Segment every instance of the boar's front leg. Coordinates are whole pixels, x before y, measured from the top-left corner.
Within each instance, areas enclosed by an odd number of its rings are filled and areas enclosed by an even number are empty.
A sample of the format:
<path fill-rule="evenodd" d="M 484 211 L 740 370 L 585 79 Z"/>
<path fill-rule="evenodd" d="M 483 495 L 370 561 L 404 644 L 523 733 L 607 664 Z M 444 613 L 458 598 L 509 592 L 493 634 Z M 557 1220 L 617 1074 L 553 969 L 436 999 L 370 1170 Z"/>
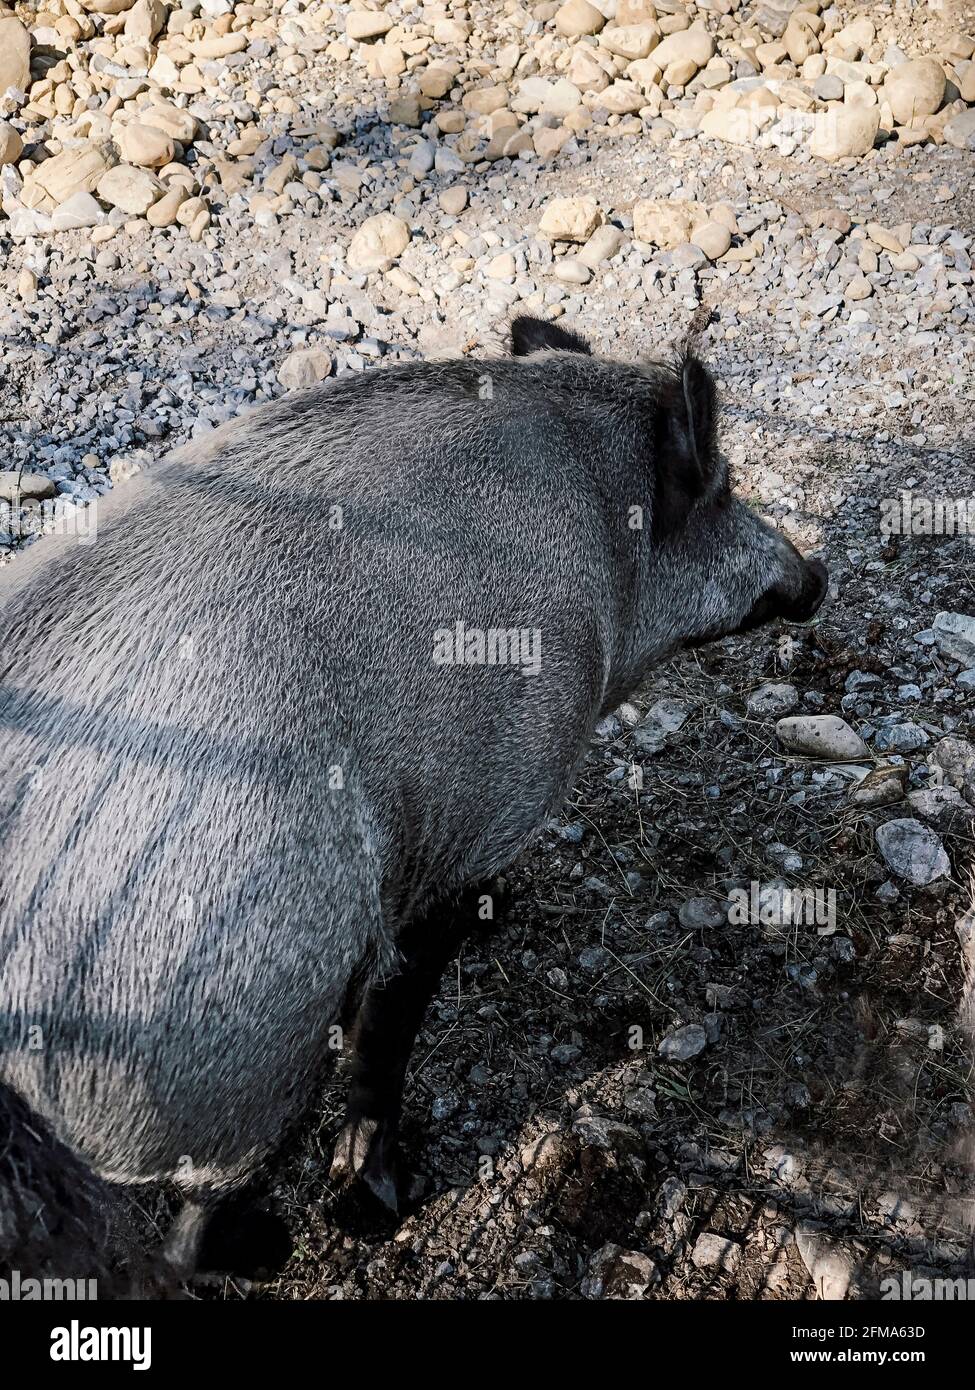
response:
<path fill-rule="evenodd" d="M 485 925 L 486 904 L 497 904 L 498 880 L 466 889 L 459 898 L 441 903 L 405 928 L 396 942 L 403 960 L 398 973 L 368 987 L 357 1014 L 353 1034 L 352 1072 L 344 1126 L 335 1145 L 331 1178 L 344 1184 L 358 1178 L 390 1211 L 398 1212 L 401 1190 L 398 1149 L 398 1134 L 406 1070 L 427 1007 L 446 968 L 467 935 Z"/>

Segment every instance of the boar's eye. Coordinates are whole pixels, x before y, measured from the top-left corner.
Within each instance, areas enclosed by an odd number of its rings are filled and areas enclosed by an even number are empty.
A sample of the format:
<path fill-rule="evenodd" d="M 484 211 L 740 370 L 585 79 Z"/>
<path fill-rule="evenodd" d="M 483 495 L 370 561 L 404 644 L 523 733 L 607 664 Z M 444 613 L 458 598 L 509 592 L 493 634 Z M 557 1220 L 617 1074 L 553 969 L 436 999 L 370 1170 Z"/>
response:
<path fill-rule="evenodd" d="M 543 350 L 571 351 L 591 355 L 590 346 L 578 335 L 553 323 L 528 316 L 519 316 L 511 323 L 511 348 L 513 356 L 523 356 Z"/>

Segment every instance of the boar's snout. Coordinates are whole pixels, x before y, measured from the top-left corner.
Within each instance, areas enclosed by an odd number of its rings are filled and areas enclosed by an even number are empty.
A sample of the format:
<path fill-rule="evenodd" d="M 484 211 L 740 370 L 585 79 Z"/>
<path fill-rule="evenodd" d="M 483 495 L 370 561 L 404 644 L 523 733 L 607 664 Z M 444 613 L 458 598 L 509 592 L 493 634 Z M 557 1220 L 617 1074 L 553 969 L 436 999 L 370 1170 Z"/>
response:
<path fill-rule="evenodd" d="M 810 620 L 818 610 L 826 596 L 829 585 L 828 571 L 824 563 L 816 557 L 803 562 L 805 572 L 801 589 L 789 609 L 781 614 L 788 620 L 795 622 L 805 622 Z"/>
<path fill-rule="evenodd" d="M 813 618 L 827 595 L 829 584 L 828 570 L 819 558 L 804 559 L 784 537 L 776 536 L 775 542 L 780 558 L 777 578 L 752 604 L 741 621 L 729 630 L 735 632 L 745 632 L 775 620 L 797 623 L 807 622 Z M 721 635 L 731 635 L 726 627 Z M 709 634 L 705 640 L 712 640 L 714 634 Z"/>

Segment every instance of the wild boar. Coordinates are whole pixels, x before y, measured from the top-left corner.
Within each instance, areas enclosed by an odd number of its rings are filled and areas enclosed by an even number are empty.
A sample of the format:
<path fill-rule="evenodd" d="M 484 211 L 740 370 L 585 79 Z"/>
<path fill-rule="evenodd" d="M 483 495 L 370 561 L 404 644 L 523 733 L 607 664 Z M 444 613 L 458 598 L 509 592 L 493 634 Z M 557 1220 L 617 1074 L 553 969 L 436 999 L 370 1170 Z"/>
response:
<path fill-rule="evenodd" d="M 715 384 L 691 352 L 670 366 L 601 360 L 573 333 L 532 319 L 515 320 L 512 357 L 395 366 L 297 392 L 237 419 L 138 477 L 101 505 L 97 545 L 45 539 L 0 576 L 0 701 L 4 754 L 0 780 L 0 1070 L 10 1131 L 5 1177 L 28 1188 L 0 1198 L 0 1250 L 16 1263 L 18 1222 L 3 1224 L 3 1209 L 33 1204 L 52 1233 L 65 1225 L 51 1203 L 98 1205 L 98 1187 L 37 1174 L 39 1133 L 55 1170 L 77 1163 L 109 1183 L 176 1182 L 190 1201 L 168 1248 L 174 1270 L 191 1269 L 206 1209 L 256 1170 L 313 1091 L 344 996 L 362 980 L 348 1118 L 336 1150 L 335 1175 L 358 1175 L 391 1207 L 397 1199 L 396 1135 L 406 1063 L 427 1002 L 463 933 L 476 928 L 482 883 L 507 866 L 563 800 L 597 722 L 673 652 L 777 618 L 809 620 L 826 594 L 827 574 L 734 497 L 718 443 Z"/>

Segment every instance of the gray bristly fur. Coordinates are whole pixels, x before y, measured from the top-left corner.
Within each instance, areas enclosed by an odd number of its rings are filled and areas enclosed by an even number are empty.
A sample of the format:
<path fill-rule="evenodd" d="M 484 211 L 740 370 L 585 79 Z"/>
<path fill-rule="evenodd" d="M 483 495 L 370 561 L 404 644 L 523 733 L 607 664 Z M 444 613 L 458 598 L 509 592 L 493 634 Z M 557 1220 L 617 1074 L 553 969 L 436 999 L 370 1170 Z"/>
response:
<path fill-rule="evenodd" d="M 696 423 L 680 415 L 687 382 L 665 368 L 624 366 L 573 352 L 544 350 L 521 359 L 405 365 L 341 380 L 283 398 L 227 425 L 100 502 L 96 545 L 44 539 L 0 578 L 0 1074 L 102 1178 L 129 1183 L 166 1179 L 199 1196 L 247 1178 L 308 1095 L 347 983 L 366 958 L 392 969 L 399 925 L 435 900 L 506 866 L 563 799 L 596 721 L 682 643 L 737 629 L 771 592 L 796 603 L 811 585 L 808 567 L 791 546 L 730 497 L 716 456 L 702 482 L 683 478 Z M 541 666 L 435 664 L 434 633 L 461 620 L 471 629 L 540 629 Z"/>

